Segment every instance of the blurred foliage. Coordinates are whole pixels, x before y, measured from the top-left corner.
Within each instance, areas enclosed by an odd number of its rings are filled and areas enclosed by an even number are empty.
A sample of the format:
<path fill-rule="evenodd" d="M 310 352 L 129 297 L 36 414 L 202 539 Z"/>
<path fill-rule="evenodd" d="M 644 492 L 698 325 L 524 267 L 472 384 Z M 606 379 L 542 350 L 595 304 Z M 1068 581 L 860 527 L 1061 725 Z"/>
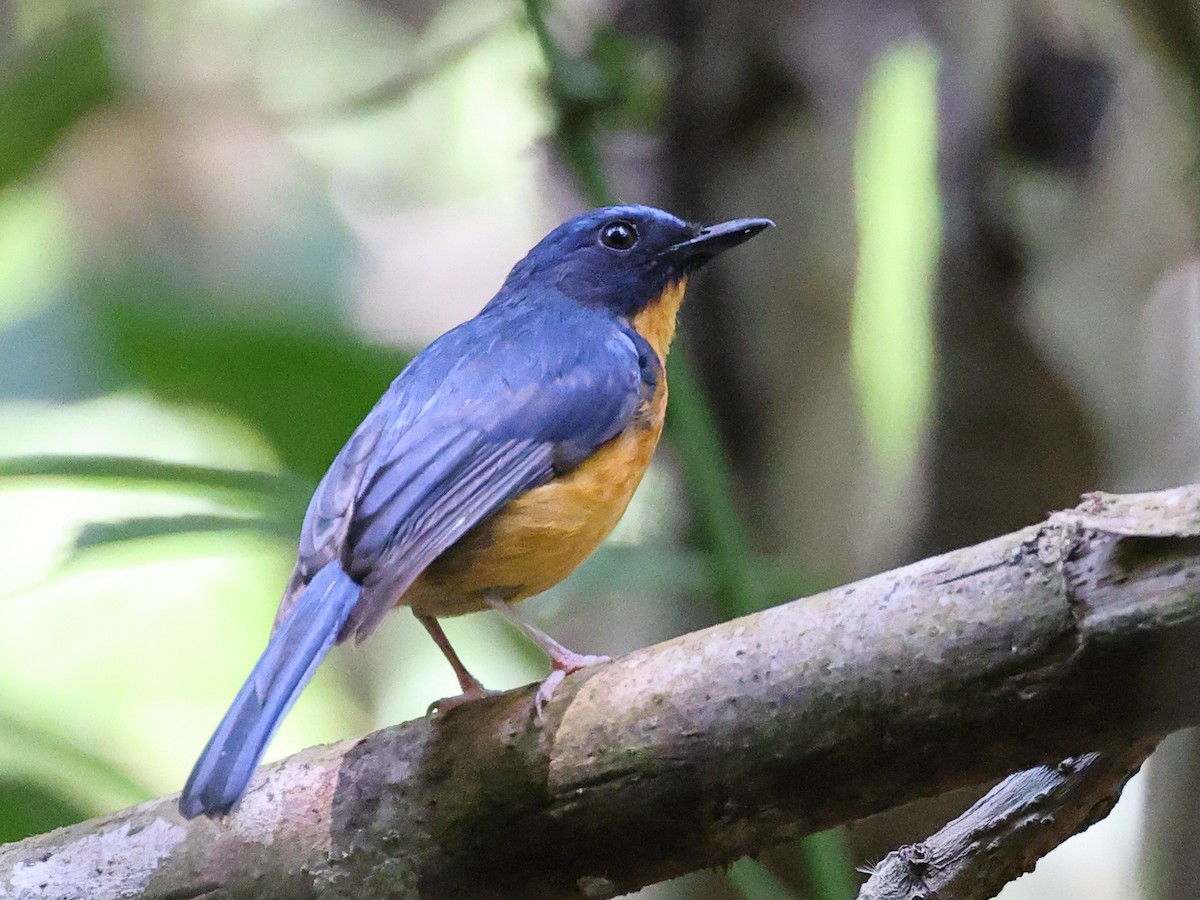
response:
<path fill-rule="evenodd" d="M 790 900 L 795 897 L 795 892 L 766 868 L 747 857 L 739 860 L 730 867 L 728 877 L 730 883 L 740 896 L 749 900 Z"/>
<path fill-rule="evenodd" d="M 672 75 L 663 49 L 589 17 L 568 48 L 554 37 L 540 0 L 523 0 L 532 35 L 514 28 L 515 4 L 451 2 L 410 20 L 359 6 L 306 0 L 291 11 L 265 0 L 185 10 L 152 4 L 109 10 L 30 32 L 0 66 L 0 440 L 0 520 L 19 524 L 0 551 L 9 582 L 0 588 L 0 604 L 16 627 L 0 634 L 0 841 L 176 789 L 260 648 L 294 555 L 295 534 L 312 486 L 357 423 L 427 334 L 405 334 L 403 351 L 366 340 L 356 306 L 369 250 L 359 230 L 374 207 L 443 204 L 460 240 L 542 227 L 548 213 L 529 199 L 538 186 L 531 147 L 544 131 L 594 204 L 611 198 L 596 143 L 607 129 L 658 127 Z M 936 62 L 928 48 L 905 46 L 884 57 L 862 111 L 859 180 L 863 250 L 854 324 L 860 396 L 875 448 L 909 464 L 929 395 L 929 272 L 937 241 L 932 136 L 936 127 Z M 797 561 L 757 558 L 737 509 L 730 466 L 685 351 L 671 360 L 672 407 L 667 426 L 693 521 L 672 500 L 668 467 L 656 467 L 616 535 L 550 602 L 574 595 L 687 598 L 696 619 L 743 615 L 816 586 Z M 335 654 L 284 723 L 273 756 L 421 710 L 454 680 L 420 629 L 395 615 L 349 665 Z M 542 662 L 518 654 L 505 627 L 464 621 L 447 630 L 487 682 L 529 680 Z M 804 843 L 801 867 L 819 898 L 849 897 L 854 879 L 837 832 Z M 747 898 L 783 896 L 791 887 L 756 862 L 735 865 L 732 883 Z M 434 265 L 422 228 L 403 229 L 411 257 Z M 451 306 L 453 297 L 396 296 L 395 305 Z M 459 252 L 445 268 L 456 277 L 483 264 Z M 267 176 L 282 199 L 247 198 Z M 492 229 L 471 231 L 484 208 L 496 214 Z M 526 76 L 544 64 L 544 98 Z M 98 146 L 117 161 L 85 167 Z M 690 523 L 696 547 L 677 540 Z M 17 5 L 36 18 L 37 0 Z"/>
<path fill-rule="evenodd" d="M 0 458 L 0 478 L 28 478 L 81 479 L 92 485 L 110 483 L 117 485 L 168 487 L 181 490 L 208 489 L 253 497 L 270 498 L 277 496 L 286 501 L 294 501 L 300 498 L 306 503 L 312 485 L 286 475 L 181 464 L 152 459 L 141 459 L 124 456 L 111 457 L 95 456 L 82 457 L 56 455 L 44 457 L 28 456 Z"/>
<path fill-rule="evenodd" d="M 55 481 L 91 488 L 106 483 L 174 492 L 194 490 L 220 498 L 235 509 L 223 514 L 178 513 L 170 515 L 147 515 L 108 521 L 91 521 L 84 523 L 73 540 L 71 557 L 107 545 L 162 537 L 245 531 L 290 541 L 295 535 L 297 521 L 302 517 L 314 483 L 282 475 L 161 463 L 157 460 L 131 457 L 22 456 L 0 459 L 0 479 Z"/>
<path fill-rule="evenodd" d="M 116 95 L 117 83 L 100 23 L 94 18 L 81 16 L 47 32 L 31 44 L 16 49 L 0 72 L 0 173 L 0 190 L 33 172 L 66 131 L 85 115 L 113 101 Z"/>
<path fill-rule="evenodd" d="M 599 157 L 596 138 L 601 130 L 633 126 L 654 128 L 661 119 L 669 83 L 665 57 L 652 43 L 635 39 L 605 20 L 589 21 L 583 48 L 569 53 L 552 34 L 546 15 L 546 0 L 523 0 L 528 21 L 541 49 L 546 69 L 544 87 L 552 106 L 555 119 L 552 135 L 556 150 L 578 181 L 588 202 L 597 205 L 614 202 Z"/>
<path fill-rule="evenodd" d="M 1157 46 L 1162 59 L 1174 68 L 1190 87 L 1190 101 L 1180 104 L 1185 112 L 1195 115 L 1200 94 L 1200 8 L 1188 0 L 1125 0 L 1125 5 L 1138 23 Z"/>
<path fill-rule="evenodd" d="M 253 317 L 247 309 L 280 310 L 295 304 L 295 296 L 275 300 L 258 287 L 252 297 L 241 298 L 226 291 L 217 298 L 164 271 L 140 269 L 88 284 L 85 295 L 98 330 L 107 368 L 175 403 L 216 405 L 254 426 L 277 450 L 285 469 L 310 478 L 314 486 L 346 439 L 411 356 L 392 349 L 368 345 L 334 321 L 304 323 L 265 313 Z"/>
<path fill-rule="evenodd" d="M 926 43 L 904 42 L 883 51 L 864 90 L 855 163 L 856 214 L 859 230 L 858 278 L 852 306 L 851 331 L 852 358 L 869 447 L 879 467 L 900 484 L 909 480 L 923 439 L 932 399 L 934 286 L 940 249 L 940 216 L 937 179 L 938 106 L 938 51 Z"/>
<path fill-rule="evenodd" d="M 732 467 L 723 446 L 713 411 L 703 397 L 700 382 L 687 354 L 677 349 L 671 361 L 672 411 L 666 435 L 680 453 L 683 475 L 703 539 L 711 559 L 714 601 L 725 620 L 749 614 L 802 591 L 795 589 L 807 580 L 800 576 L 796 585 L 777 585 L 782 592 L 764 593 L 753 562 L 750 537 L 737 509 L 733 489 Z"/>
<path fill-rule="evenodd" d="M 324 117 L 340 118 L 385 111 L 409 100 L 413 92 L 461 61 L 511 23 L 514 17 L 512 10 L 504 10 L 500 16 L 488 17 L 477 23 L 459 23 L 454 36 L 446 41 L 423 40 L 402 72 L 382 79 L 358 93 L 340 97 L 323 105 L 306 105 L 298 111 L 289 111 L 288 115 L 293 126 L 307 119 L 317 120 Z"/>
<path fill-rule="evenodd" d="M 88 817 L 86 809 L 48 788 L 44 782 L 24 779 L 12 779 L 0 777 L 0 842 L 15 841 L 31 835 L 40 834 Z"/>

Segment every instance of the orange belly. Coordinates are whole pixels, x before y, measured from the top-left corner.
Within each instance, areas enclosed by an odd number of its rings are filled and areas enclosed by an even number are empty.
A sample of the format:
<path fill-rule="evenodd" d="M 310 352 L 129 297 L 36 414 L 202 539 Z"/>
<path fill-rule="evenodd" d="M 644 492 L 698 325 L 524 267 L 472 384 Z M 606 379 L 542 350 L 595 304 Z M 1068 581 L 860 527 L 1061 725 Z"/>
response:
<path fill-rule="evenodd" d="M 439 617 L 459 615 L 483 609 L 488 595 L 514 601 L 538 594 L 564 579 L 588 557 L 618 523 L 646 470 L 662 433 L 663 419 L 661 413 L 612 439 L 570 473 L 524 493 L 466 535 L 428 568 L 405 594 L 401 602 L 420 614 Z"/>
<path fill-rule="evenodd" d="M 446 618 L 485 609 L 484 598 L 494 596 L 511 602 L 535 595 L 562 581 L 589 556 L 617 524 L 644 475 L 662 434 L 668 392 L 663 366 L 657 391 L 625 431 L 605 444 L 571 472 L 519 496 L 468 533 L 424 571 L 399 601 L 421 615 Z M 686 285 L 682 280 L 670 286 L 658 300 L 634 318 L 633 327 L 646 338 L 664 364 Z"/>

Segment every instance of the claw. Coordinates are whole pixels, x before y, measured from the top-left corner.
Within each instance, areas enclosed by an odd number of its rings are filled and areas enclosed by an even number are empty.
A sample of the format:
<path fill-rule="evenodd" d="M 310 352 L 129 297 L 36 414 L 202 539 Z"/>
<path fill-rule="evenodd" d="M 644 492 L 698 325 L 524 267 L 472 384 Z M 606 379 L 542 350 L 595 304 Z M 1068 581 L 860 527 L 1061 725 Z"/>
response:
<path fill-rule="evenodd" d="M 461 694 L 437 700 L 430 704 L 425 714 L 429 718 L 443 715 L 453 709 L 471 702 L 500 695 L 503 691 L 489 690 L 476 682 L 476 686 L 465 690 Z"/>
<path fill-rule="evenodd" d="M 597 655 L 584 655 L 570 652 L 565 654 L 557 655 L 552 660 L 553 669 L 549 676 L 540 684 L 535 696 L 535 713 L 539 723 L 545 723 L 544 707 L 551 699 L 556 689 L 568 675 L 587 667 L 610 662 L 612 657 Z"/>
<path fill-rule="evenodd" d="M 565 678 L 567 673 L 560 669 L 554 669 L 550 674 L 539 686 L 534 699 L 536 717 L 540 725 L 545 723 L 544 707 L 552 698 L 553 693 Z"/>

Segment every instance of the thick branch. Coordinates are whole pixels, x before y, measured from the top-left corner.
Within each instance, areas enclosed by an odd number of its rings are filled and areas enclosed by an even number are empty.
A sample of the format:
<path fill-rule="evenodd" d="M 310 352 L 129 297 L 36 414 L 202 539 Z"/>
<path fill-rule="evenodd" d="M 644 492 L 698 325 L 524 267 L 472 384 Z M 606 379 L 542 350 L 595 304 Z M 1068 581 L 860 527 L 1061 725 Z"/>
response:
<path fill-rule="evenodd" d="M 170 797 L 0 849 L 0 892 L 19 897 L 89 896 L 210 897 L 605 896 L 741 855 L 917 798 L 1097 748 L 1114 747 L 1200 720 L 1200 676 L 1193 648 L 1200 631 L 1200 486 L 1134 498 L 1092 498 L 1084 507 L 1023 531 L 649 648 L 565 681 L 541 726 L 533 719 L 530 689 L 460 707 L 433 721 L 417 721 L 299 754 L 264 770 L 237 812 L 224 823 L 180 821 Z M 1156 690 L 1175 681 L 1188 689 Z"/>

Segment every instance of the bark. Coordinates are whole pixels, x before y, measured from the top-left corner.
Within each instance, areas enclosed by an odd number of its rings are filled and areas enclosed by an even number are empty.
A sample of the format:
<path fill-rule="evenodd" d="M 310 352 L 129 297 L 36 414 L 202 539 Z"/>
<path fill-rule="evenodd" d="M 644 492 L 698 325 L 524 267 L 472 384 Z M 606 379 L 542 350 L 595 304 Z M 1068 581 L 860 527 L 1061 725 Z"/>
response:
<path fill-rule="evenodd" d="M 1107 815 L 1126 784 L 1157 745 L 1152 739 L 1121 749 L 1069 758 L 1053 766 L 1040 766 L 1010 775 L 962 814 L 925 841 L 904 846 L 891 853 L 874 869 L 857 900 L 922 900 L 926 898 L 991 898 L 1008 882 L 1033 869 L 1039 859 L 1057 845 Z"/>
<path fill-rule="evenodd" d="M 0 849 L 0 894 L 19 898 L 112 897 L 603 897 L 740 856 L 912 800 L 1094 749 L 1127 746 L 1200 720 L 1200 669 L 1186 649 L 1200 638 L 1200 485 L 1133 497 L 1090 496 L 1081 507 L 1010 535 L 669 641 L 567 679 L 541 724 L 533 716 L 530 688 L 351 740 L 305 751 L 260 772 L 242 806 L 224 822 L 180 821 L 171 796 Z"/>

